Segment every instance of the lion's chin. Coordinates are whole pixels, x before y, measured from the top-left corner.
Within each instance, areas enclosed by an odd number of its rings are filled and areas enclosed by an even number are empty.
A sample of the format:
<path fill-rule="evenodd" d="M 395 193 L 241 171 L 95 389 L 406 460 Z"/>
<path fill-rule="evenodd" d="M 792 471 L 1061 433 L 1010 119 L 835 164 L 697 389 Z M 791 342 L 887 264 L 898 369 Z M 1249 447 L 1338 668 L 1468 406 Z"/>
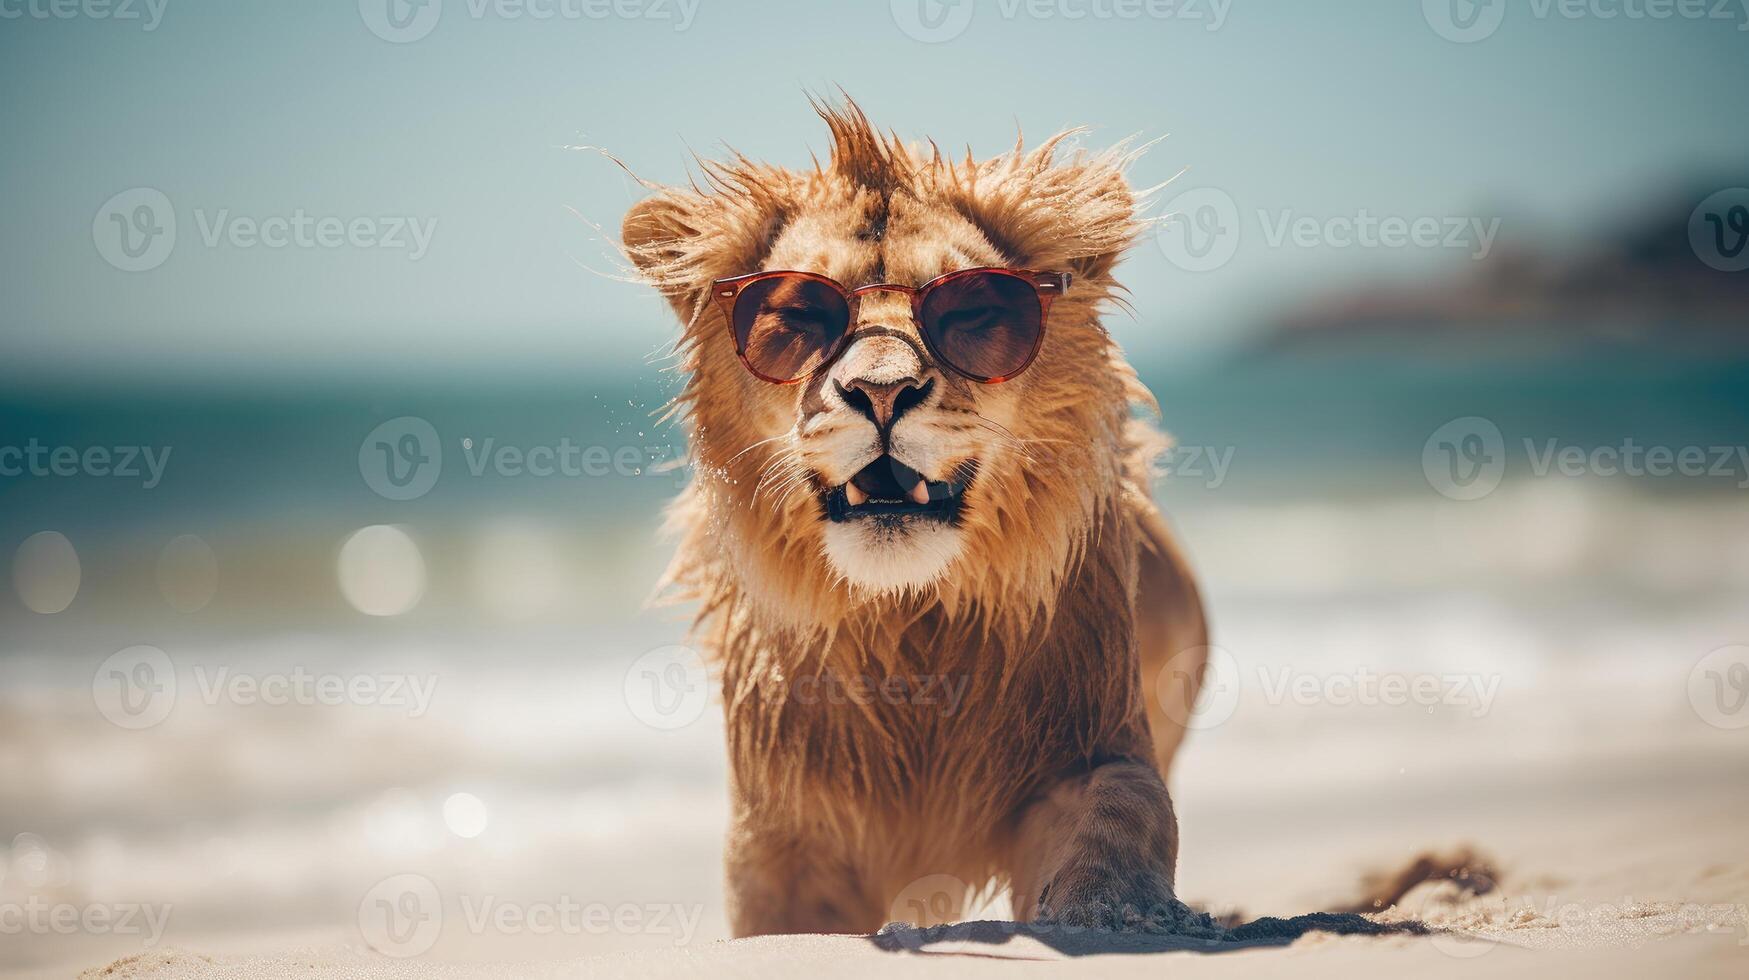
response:
<path fill-rule="evenodd" d="M 888 593 L 921 590 L 935 582 L 959 554 L 963 546 L 964 531 L 954 526 L 929 518 L 901 517 L 893 518 L 864 518 L 847 522 L 825 524 L 824 545 L 827 558 L 835 570 L 855 588 L 869 592 Z"/>

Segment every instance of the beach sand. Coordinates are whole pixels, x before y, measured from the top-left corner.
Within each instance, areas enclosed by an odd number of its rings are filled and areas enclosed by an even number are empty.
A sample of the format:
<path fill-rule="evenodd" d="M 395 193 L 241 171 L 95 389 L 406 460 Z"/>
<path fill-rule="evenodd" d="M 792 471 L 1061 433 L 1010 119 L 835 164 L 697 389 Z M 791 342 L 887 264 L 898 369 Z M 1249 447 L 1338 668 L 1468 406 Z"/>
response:
<path fill-rule="evenodd" d="M 1474 854 L 1470 876 L 1412 887 L 1381 921 L 1424 920 L 1433 936 L 1305 936 L 1290 943 L 1200 945 L 1171 937 L 1034 937 L 997 925 L 916 935 L 730 939 L 721 880 L 727 805 L 720 711 L 705 708 L 688 725 L 655 727 L 629 707 L 628 670 L 645 651 L 678 640 L 680 625 L 629 612 L 584 623 L 487 631 L 239 631 L 168 640 L 186 694 L 161 724 L 138 732 L 107 723 L 93 709 L 92 671 L 135 634 L 24 638 L 0 675 L 0 807 L 18 833 L 0 857 L 0 908 L 40 898 L 88 909 L 147 902 L 169 917 L 161 936 L 83 930 L 0 936 L 0 975 L 23 977 L 375 977 L 982 976 L 1034 971 L 1120 975 L 1623 977 L 1749 976 L 1749 711 L 1706 698 L 1719 651 L 1749 640 L 1747 519 L 1735 499 L 1709 509 L 1578 499 L 1558 488 L 1533 488 L 1464 507 L 1409 503 L 1362 513 L 1248 510 L 1196 520 L 1219 644 L 1233 655 L 1227 692 L 1187 739 L 1169 780 L 1181 826 L 1179 896 L 1227 922 L 1345 910 L 1426 855 Z M 403 671 L 440 680 L 427 713 L 380 705 L 266 707 L 200 699 L 202 667 L 264 675 L 296 668 L 352 674 Z M 562 901 L 678 910 L 685 918 L 582 931 L 480 922 L 469 910 L 490 899 L 526 913 Z M 366 922 L 374 889 L 407 874 L 431 883 L 433 935 L 387 956 Z M 1356 683 L 1381 676 L 1441 682 L 1427 703 L 1355 698 Z M 1402 543 L 1441 534 L 1437 575 Z M 1246 533 L 1293 542 L 1280 555 L 1256 556 Z M 1579 532 L 1591 526 L 1654 528 L 1635 539 Z M 1308 558 L 1340 553 L 1352 566 L 1334 573 Z M 1004 919 L 1001 898 L 967 917 Z"/>
<path fill-rule="evenodd" d="M 571 976 L 653 978 L 698 976 L 995 977 L 1034 973 L 1047 963 L 1052 976 L 1102 976 L 1310 977 L 1443 976 L 1644 978 L 1648 976 L 1741 977 L 1749 970 L 1749 843 L 1741 833 L 1749 802 L 1749 772 L 1740 753 L 1689 747 L 1678 753 L 1645 755 L 1592 766 L 1525 767 L 1509 780 L 1455 776 L 1433 792 L 1424 785 L 1352 800 L 1350 812 L 1280 799 L 1257 806 L 1245 823 L 1189 802 L 1182 884 L 1188 898 L 1228 917 L 1285 916 L 1346 906 L 1413 865 L 1410 841 L 1446 840 L 1430 866 L 1443 868 L 1465 840 L 1473 844 L 1469 877 L 1421 883 L 1374 919 L 1426 922 L 1432 935 L 1340 936 L 1313 931 L 1295 940 L 1218 943 L 1168 936 L 1085 933 L 1036 935 L 1005 922 L 894 930 L 876 937 L 796 936 L 711 941 L 545 958 L 577 943 L 558 936 L 531 959 L 529 938 L 474 934 L 446 920 L 446 936 L 426 955 L 402 960 L 374 953 L 355 932 L 286 938 L 218 936 L 209 945 L 192 938 L 85 971 L 87 978 L 532 978 Z M 1275 826 L 1273 833 L 1251 833 L 1251 823 Z"/>

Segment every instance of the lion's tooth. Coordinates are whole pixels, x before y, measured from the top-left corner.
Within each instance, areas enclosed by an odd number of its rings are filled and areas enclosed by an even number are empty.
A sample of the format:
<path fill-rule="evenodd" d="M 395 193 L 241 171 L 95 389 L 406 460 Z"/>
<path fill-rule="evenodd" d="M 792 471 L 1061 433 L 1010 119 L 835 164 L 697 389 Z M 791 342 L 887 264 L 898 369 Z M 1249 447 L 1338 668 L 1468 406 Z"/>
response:
<path fill-rule="evenodd" d="M 911 500 L 920 505 L 926 505 L 930 502 L 930 498 L 927 483 L 924 479 L 919 478 L 910 491 L 909 495 Z"/>
<path fill-rule="evenodd" d="M 859 506 L 867 501 L 868 495 L 853 482 L 845 484 L 844 489 L 848 503 L 852 506 Z"/>

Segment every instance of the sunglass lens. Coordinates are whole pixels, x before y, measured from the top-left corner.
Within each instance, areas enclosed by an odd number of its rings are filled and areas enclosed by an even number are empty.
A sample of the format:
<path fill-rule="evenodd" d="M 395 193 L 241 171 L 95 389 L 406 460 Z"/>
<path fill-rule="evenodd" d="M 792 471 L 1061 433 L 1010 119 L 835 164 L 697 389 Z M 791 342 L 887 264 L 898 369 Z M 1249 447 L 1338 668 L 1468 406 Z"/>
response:
<path fill-rule="evenodd" d="M 927 292 L 919 318 L 938 356 L 963 373 L 983 382 L 1007 379 L 1023 370 L 1034 356 L 1042 334 L 1042 306 L 1033 283 L 1019 276 L 992 272 L 976 272 L 942 282 Z"/>
<path fill-rule="evenodd" d="M 747 285 L 738 296 L 734 308 L 734 327 L 737 344 L 750 368 L 765 379 L 780 383 L 796 380 L 814 371 L 832 354 L 844 336 L 849 320 L 849 309 L 842 294 L 820 281 L 800 276 L 773 276 Z"/>

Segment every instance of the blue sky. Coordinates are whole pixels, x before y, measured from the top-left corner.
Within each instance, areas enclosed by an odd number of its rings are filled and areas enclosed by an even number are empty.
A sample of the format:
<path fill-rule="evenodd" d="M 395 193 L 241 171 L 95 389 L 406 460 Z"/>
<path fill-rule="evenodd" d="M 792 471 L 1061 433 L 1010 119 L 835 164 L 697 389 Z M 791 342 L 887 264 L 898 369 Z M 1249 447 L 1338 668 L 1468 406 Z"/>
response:
<path fill-rule="evenodd" d="M 792 0 L 616 0 L 625 16 L 596 17 L 608 0 L 449 0 L 410 14 L 418 40 L 383 40 L 381 0 L 322 3 L 135 0 L 142 20 L 48 16 L 47 0 L 0 0 L 0 179 L 7 218 L 0 231 L 0 371 L 49 377 L 327 375 L 393 370 L 497 373 L 594 369 L 653 351 L 673 332 L 664 307 L 641 288 L 605 277 L 613 262 L 594 225 L 612 230 L 639 189 L 585 144 L 607 147 L 652 180 L 684 180 L 687 154 L 730 144 L 752 155 L 799 165 L 824 142 L 804 95 L 844 87 L 884 126 L 986 154 L 1071 124 L 1093 127 L 1089 143 L 1166 135 L 1136 168 L 1137 182 L 1154 184 L 1187 170 L 1167 193 L 1216 187 L 1236 204 L 1244 236 L 1232 260 L 1211 272 L 1187 272 L 1149 243 L 1123 269 L 1140 315 L 1112 326 L 1131 349 L 1189 357 L 1237 343 L 1260 317 L 1307 294 L 1378 276 L 1437 275 L 1467 260 L 1448 248 L 1269 247 L 1262 228 L 1285 217 L 1501 218 L 1500 241 L 1575 235 L 1692 175 L 1742 173 L 1749 153 L 1749 18 L 1733 1 L 1730 20 L 1626 17 L 1620 0 L 1592 0 L 1578 18 L 1533 1 L 1509 4 L 1491 37 L 1459 44 L 1435 30 L 1438 2 L 1234 0 L 958 0 L 965 8 L 908 0 L 829 3 Z M 97 246 L 106 201 L 134 187 L 160 191 L 176 215 L 175 247 L 149 271 L 118 270 Z M 364 232 L 329 244 L 265 247 L 249 231 L 297 218 Z M 969 15 L 947 40 L 920 41 L 904 28 Z"/>

